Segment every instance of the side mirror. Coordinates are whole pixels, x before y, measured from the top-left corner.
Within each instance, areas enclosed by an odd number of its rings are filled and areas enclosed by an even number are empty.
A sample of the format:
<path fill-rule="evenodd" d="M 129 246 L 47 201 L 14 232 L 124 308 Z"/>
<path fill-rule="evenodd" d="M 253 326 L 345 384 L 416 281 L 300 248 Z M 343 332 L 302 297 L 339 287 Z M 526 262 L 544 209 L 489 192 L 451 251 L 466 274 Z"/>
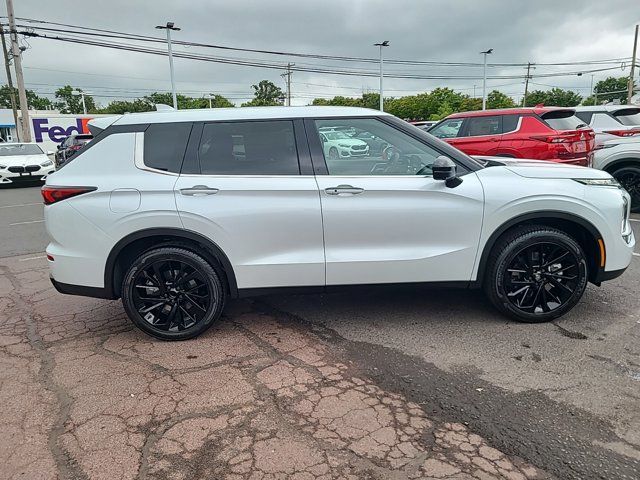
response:
<path fill-rule="evenodd" d="M 432 171 L 434 180 L 445 181 L 445 185 L 449 188 L 454 188 L 462 183 L 462 179 L 458 178 L 456 172 L 456 164 L 449 158 L 445 156 L 438 156 L 435 160 L 432 166 Z"/>

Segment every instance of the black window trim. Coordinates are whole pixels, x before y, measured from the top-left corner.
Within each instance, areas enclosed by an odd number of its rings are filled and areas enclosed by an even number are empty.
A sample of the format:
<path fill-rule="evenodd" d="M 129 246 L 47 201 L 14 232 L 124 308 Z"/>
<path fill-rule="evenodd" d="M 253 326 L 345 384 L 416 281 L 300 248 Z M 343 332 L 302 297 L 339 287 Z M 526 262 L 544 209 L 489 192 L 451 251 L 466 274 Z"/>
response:
<path fill-rule="evenodd" d="M 193 173 L 181 171 L 180 176 L 213 177 L 233 177 L 256 178 L 289 177 L 313 176 L 311 160 L 311 155 L 305 137 L 303 120 L 300 118 L 285 117 L 281 118 L 253 118 L 249 119 L 217 120 L 198 122 L 200 130 L 196 134 L 197 140 L 188 146 L 183 167 L 188 161 L 195 163 L 197 172 Z M 205 126 L 209 124 L 247 123 L 252 122 L 275 122 L 278 121 L 288 121 L 292 123 L 294 134 L 294 140 L 296 148 L 299 174 L 204 174 L 202 171 L 199 154 L 199 148 Z"/>
<path fill-rule="evenodd" d="M 304 122 L 315 175 L 322 176 L 330 176 L 315 124 L 315 120 L 354 120 L 371 119 L 380 121 L 418 141 L 441 154 L 450 158 L 459 166 L 458 173 L 461 176 L 474 171 L 481 170 L 482 166 L 451 145 L 404 121 L 392 116 L 380 115 L 372 115 L 370 116 L 327 116 L 305 117 Z M 394 175 L 394 177 L 417 177 L 414 175 Z"/>

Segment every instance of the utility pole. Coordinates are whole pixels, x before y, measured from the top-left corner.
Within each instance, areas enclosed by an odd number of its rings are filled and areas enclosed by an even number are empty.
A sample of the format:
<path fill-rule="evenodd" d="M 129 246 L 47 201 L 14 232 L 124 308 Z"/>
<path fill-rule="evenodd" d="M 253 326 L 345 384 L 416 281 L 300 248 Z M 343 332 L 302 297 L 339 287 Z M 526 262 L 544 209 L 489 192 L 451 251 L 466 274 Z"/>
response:
<path fill-rule="evenodd" d="M 525 107 L 526 105 L 526 100 L 528 93 L 528 89 L 529 79 L 531 78 L 530 71 L 532 66 L 532 62 L 528 62 L 527 67 L 527 71 L 525 79 L 525 87 L 522 106 Z"/>
<path fill-rule="evenodd" d="M 166 25 L 159 25 L 154 28 L 159 29 L 166 29 L 166 34 L 168 51 L 172 92 L 173 108 L 177 110 L 178 109 L 177 100 L 177 96 L 175 83 L 174 70 L 171 39 L 171 31 L 179 31 L 182 29 L 175 27 L 173 22 L 167 22 Z"/>
<path fill-rule="evenodd" d="M 5 34 L 4 29 L 0 23 L 0 33 L 3 52 L 5 64 L 7 79 L 7 83 L 9 88 L 11 105 L 13 114 L 15 128 L 17 136 L 17 140 L 20 141 L 20 130 L 18 126 L 17 104 L 15 94 L 10 67 L 10 60 L 6 45 Z"/>
<path fill-rule="evenodd" d="M 486 110 L 486 81 L 487 73 L 486 75 L 487 61 L 487 56 L 493 52 L 493 48 L 491 48 L 485 51 L 481 52 L 480 52 L 484 57 L 483 80 L 483 84 L 482 93 L 483 91 L 482 100 L 482 110 Z"/>
<path fill-rule="evenodd" d="M 390 41 L 386 40 L 379 43 L 375 43 L 374 46 L 378 46 L 380 51 L 379 54 L 380 79 L 379 80 L 379 110 L 384 111 L 383 85 L 383 47 L 388 47 Z"/>
<path fill-rule="evenodd" d="M 635 29 L 634 43 L 633 50 L 633 54 L 630 73 L 628 84 L 627 104 L 631 104 L 631 99 L 633 95 L 634 83 L 634 78 L 636 62 L 637 47 L 639 26 L 640 25 L 636 24 Z"/>
<path fill-rule="evenodd" d="M 87 110 L 85 100 L 85 94 L 87 93 L 81 90 L 77 89 L 72 91 L 72 94 L 79 95 L 81 96 L 81 101 L 83 109 L 83 113 L 86 115 L 87 114 Z"/>
<path fill-rule="evenodd" d="M 296 64 L 291 63 L 287 63 L 287 69 L 285 73 L 280 76 L 284 77 L 286 80 L 286 106 L 291 106 L 291 78 L 292 72 L 291 67 L 295 65 Z"/>
<path fill-rule="evenodd" d="M 15 24 L 15 17 L 13 7 L 13 0 L 6 0 L 6 4 L 9 23 L 9 27 L 12 53 L 18 90 L 21 115 L 21 127 L 22 131 L 21 142 L 31 142 L 30 120 L 29 118 L 28 105 L 22 69 L 21 54 L 21 49 L 18 43 L 18 39 Z"/>

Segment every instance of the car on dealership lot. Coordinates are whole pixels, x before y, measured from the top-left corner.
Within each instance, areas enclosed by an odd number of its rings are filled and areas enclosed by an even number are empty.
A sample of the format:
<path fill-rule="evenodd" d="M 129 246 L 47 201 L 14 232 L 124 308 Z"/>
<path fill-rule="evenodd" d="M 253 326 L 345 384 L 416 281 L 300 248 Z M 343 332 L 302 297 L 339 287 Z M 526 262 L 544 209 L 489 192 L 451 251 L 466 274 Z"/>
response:
<path fill-rule="evenodd" d="M 62 169 L 50 176 L 42 190 L 46 227 L 51 241 L 46 250 L 53 286 L 63 293 L 121 300 L 129 317 L 142 330 L 161 339 L 180 340 L 200 335 L 220 317 L 226 299 L 278 292 L 331 291 L 360 285 L 421 284 L 483 288 L 496 309 L 521 322 L 542 322 L 556 319 L 573 308 L 582 296 L 588 282 L 598 284 L 621 275 L 631 262 L 635 241 L 629 220 L 629 195 L 604 171 L 556 163 L 498 158 L 474 160 L 456 148 L 391 115 L 369 109 L 314 106 L 192 110 L 139 113 L 92 120 L 90 127 L 96 138 Z M 335 125 L 347 125 L 386 140 L 390 153 L 381 157 L 332 158 L 321 140 Z M 239 157 L 233 152 L 240 141 L 245 155 Z"/>
<path fill-rule="evenodd" d="M 576 117 L 573 109 L 549 107 L 532 107 L 463 112 L 450 115 L 430 129 L 429 133 L 443 140 L 470 155 L 483 155 L 542 160 L 586 166 L 591 163 L 594 146 L 594 132 L 583 121 Z"/>
<path fill-rule="evenodd" d="M 603 170 L 611 174 L 627 191 L 631 198 L 631 211 L 635 213 L 640 213 L 640 141 L 634 137 L 619 137 L 614 139 L 605 141 L 594 153 L 593 167 Z"/>
<path fill-rule="evenodd" d="M 66 162 L 86 145 L 94 137 L 90 134 L 72 134 L 66 138 L 57 146 L 57 150 L 55 153 L 55 163 L 58 168 Z"/>
<path fill-rule="evenodd" d="M 325 129 L 319 132 L 319 136 L 326 156 L 333 160 L 343 157 L 360 157 L 369 155 L 369 146 L 365 141 L 352 137 L 343 131 L 331 129 Z"/>
<path fill-rule="evenodd" d="M 0 143 L 0 185 L 13 184 L 45 180 L 47 176 L 51 174 L 56 170 L 53 162 L 48 156 L 54 153 L 50 152 L 45 153 L 40 146 L 35 143 Z"/>
<path fill-rule="evenodd" d="M 577 117 L 592 128 L 596 134 L 596 147 L 607 141 L 614 140 L 621 138 L 634 137 L 636 141 L 640 141 L 640 107 L 628 105 L 598 105 L 596 106 L 579 106 L 575 107 Z"/>

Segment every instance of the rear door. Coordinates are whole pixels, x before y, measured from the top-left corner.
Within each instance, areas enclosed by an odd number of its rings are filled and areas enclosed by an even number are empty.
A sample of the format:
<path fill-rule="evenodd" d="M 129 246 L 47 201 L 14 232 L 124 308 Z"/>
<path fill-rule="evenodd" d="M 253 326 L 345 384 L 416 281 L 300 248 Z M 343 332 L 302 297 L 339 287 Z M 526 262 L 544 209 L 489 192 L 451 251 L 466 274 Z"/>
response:
<path fill-rule="evenodd" d="M 313 286 L 324 285 L 325 275 L 322 224 L 318 188 L 311 170 L 310 157 L 301 120 L 284 119 L 280 120 L 212 122 L 196 125 L 190 141 L 182 171 L 175 186 L 176 203 L 184 228 L 204 235 L 220 247 L 232 263 L 239 289 L 287 286 Z"/>
<path fill-rule="evenodd" d="M 499 145 L 502 138 L 502 115 L 495 115 L 493 116 L 477 116 L 469 117 L 465 120 L 462 133 L 455 141 L 450 143 L 469 155 L 495 155 L 498 151 Z"/>

